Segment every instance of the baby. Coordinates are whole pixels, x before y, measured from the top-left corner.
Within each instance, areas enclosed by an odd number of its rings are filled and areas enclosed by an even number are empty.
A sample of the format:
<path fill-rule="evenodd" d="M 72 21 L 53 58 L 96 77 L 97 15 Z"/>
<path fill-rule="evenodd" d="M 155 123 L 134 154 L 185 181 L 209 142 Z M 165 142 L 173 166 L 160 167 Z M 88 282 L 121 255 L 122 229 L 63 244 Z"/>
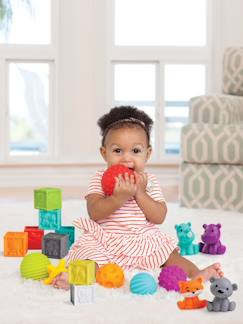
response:
<path fill-rule="evenodd" d="M 223 274 L 219 263 L 214 263 L 203 269 L 199 269 L 196 265 L 179 254 L 176 239 L 162 232 L 156 225 L 164 222 L 168 210 L 159 184 L 155 176 L 145 171 L 145 166 L 151 155 L 152 149 L 150 142 L 150 135 L 153 122 L 149 116 L 142 111 L 130 106 L 121 106 L 112 109 L 98 120 L 98 124 L 101 130 L 102 137 L 101 154 L 108 167 L 117 164 L 121 164 L 133 170 L 135 175 L 119 175 L 116 179 L 114 191 L 111 196 L 105 196 L 101 184 L 102 176 L 105 170 L 98 171 L 92 179 L 86 196 L 88 213 L 90 218 L 78 218 L 73 222 L 76 227 L 84 230 L 84 234 L 73 244 L 66 258 L 67 266 L 71 261 L 79 259 L 90 259 L 96 262 L 97 267 L 110 262 L 118 264 L 125 270 L 136 269 L 148 270 L 171 265 L 176 265 L 182 268 L 189 278 L 203 277 L 205 281 L 212 277 L 220 278 Z M 67 273 L 61 273 L 53 282 L 53 287 L 65 289 L 69 288 Z"/>

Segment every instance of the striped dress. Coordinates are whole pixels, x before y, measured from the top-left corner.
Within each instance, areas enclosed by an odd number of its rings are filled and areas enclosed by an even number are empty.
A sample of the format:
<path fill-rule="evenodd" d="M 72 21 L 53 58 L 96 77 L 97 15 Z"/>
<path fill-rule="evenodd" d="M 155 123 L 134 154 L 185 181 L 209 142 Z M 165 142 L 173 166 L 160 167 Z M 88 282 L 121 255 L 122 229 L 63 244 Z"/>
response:
<path fill-rule="evenodd" d="M 123 269 L 127 270 L 137 268 L 147 270 L 158 268 L 166 261 L 173 250 L 177 247 L 177 243 L 175 239 L 161 232 L 156 225 L 149 222 L 137 204 L 134 198 L 127 201 L 123 206 L 108 217 L 98 221 L 94 221 L 88 218 L 80 217 L 72 223 L 79 229 L 83 229 L 84 233 L 72 246 L 66 258 L 68 264 L 72 261 L 78 259 L 89 259 L 93 260 L 100 266 L 110 262 L 120 265 Z M 155 176 L 148 174 L 148 185 L 146 191 L 150 197 L 159 202 L 164 202 L 164 198 L 161 189 Z M 101 185 L 101 181 L 104 171 L 98 171 L 91 181 L 86 197 L 91 194 L 98 194 L 105 196 Z"/>

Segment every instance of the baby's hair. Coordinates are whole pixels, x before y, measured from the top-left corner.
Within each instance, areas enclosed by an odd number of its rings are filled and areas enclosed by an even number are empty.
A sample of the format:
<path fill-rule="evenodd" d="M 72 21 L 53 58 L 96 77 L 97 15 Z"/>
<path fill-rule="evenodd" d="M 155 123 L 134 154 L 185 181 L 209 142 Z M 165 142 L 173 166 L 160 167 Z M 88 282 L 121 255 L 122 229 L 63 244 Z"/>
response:
<path fill-rule="evenodd" d="M 150 134 L 153 123 L 152 119 L 143 111 L 136 108 L 132 106 L 118 106 L 120 107 L 115 107 L 110 110 L 110 112 L 104 115 L 99 119 L 97 123 L 100 128 L 102 137 L 102 146 L 104 146 L 106 136 L 109 130 L 114 129 L 118 129 L 128 127 L 138 127 L 143 128 L 147 136 L 148 141 L 148 145 L 150 145 Z"/>

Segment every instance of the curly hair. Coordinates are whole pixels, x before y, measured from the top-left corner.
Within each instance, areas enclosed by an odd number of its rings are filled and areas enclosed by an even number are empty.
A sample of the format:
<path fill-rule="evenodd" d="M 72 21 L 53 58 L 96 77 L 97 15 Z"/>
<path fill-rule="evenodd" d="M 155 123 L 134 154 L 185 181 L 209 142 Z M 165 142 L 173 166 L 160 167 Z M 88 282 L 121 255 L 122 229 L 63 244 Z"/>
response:
<path fill-rule="evenodd" d="M 149 146 L 150 144 L 150 135 L 153 123 L 152 119 L 143 111 L 136 108 L 132 106 L 118 106 L 120 107 L 115 107 L 110 110 L 110 112 L 100 117 L 97 123 L 100 128 L 102 137 L 102 146 L 104 146 L 105 139 L 107 134 L 109 130 L 114 129 L 118 129 L 128 127 L 138 127 L 143 128 L 147 136 Z"/>

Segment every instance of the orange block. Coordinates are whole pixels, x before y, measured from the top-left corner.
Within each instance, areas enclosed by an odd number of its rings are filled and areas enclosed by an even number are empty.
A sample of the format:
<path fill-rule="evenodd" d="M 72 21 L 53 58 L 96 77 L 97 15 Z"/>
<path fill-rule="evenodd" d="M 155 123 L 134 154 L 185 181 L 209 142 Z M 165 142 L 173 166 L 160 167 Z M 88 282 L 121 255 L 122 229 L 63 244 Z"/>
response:
<path fill-rule="evenodd" d="M 9 256 L 18 257 L 23 256 L 27 253 L 28 247 L 28 233 L 26 232 L 7 232 L 4 236 L 4 256 Z"/>

